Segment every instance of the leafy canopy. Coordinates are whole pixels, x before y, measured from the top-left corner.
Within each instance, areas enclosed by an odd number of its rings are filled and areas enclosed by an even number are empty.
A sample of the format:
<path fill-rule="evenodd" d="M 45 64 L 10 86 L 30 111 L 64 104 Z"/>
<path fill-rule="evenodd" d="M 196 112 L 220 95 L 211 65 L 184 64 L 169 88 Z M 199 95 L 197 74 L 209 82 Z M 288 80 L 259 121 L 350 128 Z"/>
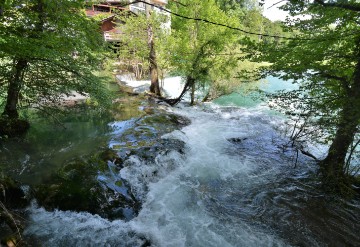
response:
<path fill-rule="evenodd" d="M 28 61 L 28 65 L 23 73 L 21 92 L 22 97 L 21 102 L 28 105 L 42 102 L 56 102 L 63 93 L 67 94 L 73 90 L 83 93 L 88 93 L 99 101 L 106 102 L 108 98 L 100 79 L 95 76 L 93 72 L 99 69 L 103 58 L 100 54 L 104 52 L 103 47 L 103 41 L 98 24 L 87 18 L 83 10 L 84 1 L 78 0 L 15 0 L 7 1 L 8 5 L 3 10 L 0 20 L 0 85 L 1 97 L 5 97 L 6 88 L 14 73 L 14 63 L 20 59 Z"/>
<path fill-rule="evenodd" d="M 171 54 L 170 60 L 178 74 L 185 76 L 190 76 L 196 80 L 198 84 L 202 84 L 211 82 L 223 77 L 228 77 L 230 73 L 230 68 L 235 66 L 237 62 L 236 55 L 229 54 L 225 56 L 220 54 L 236 49 L 238 37 L 234 31 L 230 29 L 221 26 L 213 25 L 204 22 L 193 20 L 187 20 L 173 15 L 172 20 L 172 29 L 171 36 L 168 41 L 167 53 Z M 218 6 L 214 0 L 204 1 L 197 0 L 192 1 L 187 0 L 182 2 L 185 5 L 179 5 L 175 3 L 170 5 L 171 10 L 183 16 L 195 18 L 206 19 L 213 22 L 224 23 L 231 26 L 236 26 L 237 22 L 236 18 L 229 16 L 223 11 Z"/>
<path fill-rule="evenodd" d="M 301 116 L 311 117 L 311 124 L 316 124 L 323 131 L 320 140 L 317 131 L 315 137 L 319 140 L 332 141 L 333 145 L 328 157 L 336 154 L 340 158 L 337 162 L 340 167 L 347 149 L 351 149 L 345 142 L 356 142 L 356 128 L 360 122 L 359 112 L 360 106 L 360 83 L 359 79 L 360 53 L 360 30 L 359 23 L 360 11 L 356 9 L 358 5 L 357 1 L 296 1 L 289 1 L 282 8 L 290 12 L 296 18 L 288 19 L 285 25 L 285 29 L 290 31 L 294 39 L 289 40 L 281 39 L 277 42 L 271 43 L 262 42 L 259 46 L 257 52 L 253 52 L 255 61 L 268 61 L 271 65 L 263 69 L 265 75 L 273 75 L 286 80 L 293 80 L 299 84 L 299 90 L 281 94 L 276 97 L 278 107 L 284 111 L 290 111 Z M 341 144 L 345 146 L 344 151 L 340 151 Z M 343 171 L 347 169 L 342 167 Z"/>

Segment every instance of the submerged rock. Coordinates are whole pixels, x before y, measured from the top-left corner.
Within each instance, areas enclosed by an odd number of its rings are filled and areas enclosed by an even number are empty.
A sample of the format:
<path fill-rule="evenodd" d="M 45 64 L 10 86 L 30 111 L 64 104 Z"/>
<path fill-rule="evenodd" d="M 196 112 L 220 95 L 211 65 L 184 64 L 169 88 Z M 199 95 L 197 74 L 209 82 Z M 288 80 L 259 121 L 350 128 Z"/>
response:
<path fill-rule="evenodd" d="M 232 143 L 237 144 L 242 142 L 243 141 L 247 140 L 249 138 L 241 138 L 237 137 L 239 138 L 228 138 L 227 140 Z"/>
<path fill-rule="evenodd" d="M 123 131 L 119 132 L 115 132 L 112 142 L 111 148 L 115 150 L 130 149 L 135 149 L 140 148 L 146 146 L 148 147 L 156 145 L 157 142 L 160 141 L 160 137 L 165 134 L 181 128 L 186 126 L 190 124 L 190 120 L 186 118 L 176 114 L 160 112 L 150 115 L 145 116 L 134 121 L 134 119 Z"/>
<path fill-rule="evenodd" d="M 169 152 L 173 150 L 179 153 L 183 153 L 185 146 L 184 142 L 178 140 L 168 139 L 162 139 L 161 136 L 172 131 L 190 124 L 189 120 L 176 114 L 168 113 L 161 109 L 155 108 L 150 112 L 139 118 L 121 122 L 127 124 L 121 124 L 114 131 L 110 147 L 98 153 L 87 158 L 81 158 L 74 159 L 66 164 L 42 184 L 34 187 L 34 193 L 39 205 L 43 207 L 47 210 L 55 210 L 53 209 L 76 211 L 84 211 L 110 219 L 122 219 L 129 220 L 137 215 L 141 207 L 140 199 L 134 195 L 132 189 L 130 182 L 120 176 L 121 170 L 130 164 L 127 160 L 132 156 L 136 156 L 148 163 L 154 163 L 158 154 Z M 157 173 L 157 169 L 154 169 L 154 173 Z"/>
<path fill-rule="evenodd" d="M 146 164 L 154 162 L 157 155 L 161 153 L 163 154 L 172 150 L 173 150 L 181 154 L 184 153 L 185 145 L 183 141 L 175 139 L 164 139 L 160 137 L 165 134 L 181 128 L 191 123 L 190 120 L 184 117 L 170 113 L 158 113 L 156 114 L 146 116 L 134 122 L 131 127 L 128 128 L 113 138 L 112 142 L 111 149 L 117 152 L 118 158 L 125 162 L 130 156 L 137 156 L 140 160 L 144 160 Z"/>
<path fill-rule="evenodd" d="M 164 135 L 190 124 L 190 120 L 177 114 L 170 113 L 155 109 L 154 114 L 145 116 L 139 119 L 134 119 L 124 122 L 114 123 L 114 132 L 113 137 L 110 143 L 110 148 L 116 151 L 123 162 L 123 166 L 116 170 L 123 180 L 127 182 L 137 199 L 141 202 L 145 197 L 149 183 L 157 181 L 176 168 L 180 164 L 179 160 L 185 152 L 186 145 L 184 141 Z"/>
<path fill-rule="evenodd" d="M 107 169 L 108 163 L 113 161 L 105 161 L 97 158 L 99 157 L 106 158 L 117 158 L 112 156 L 111 151 L 105 150 L 96 157 L 92 157 L 87 160 L 78 159 L 71 161 L 62 168 L 48 180 L 34 188 L 36 198 L 40 206 L 48 210 L 61 209 L 59 210 L 84 211 L 99 215 L 103 217 L 111 219 L 126 218 L 124 214 L 124 209 L 131 208 L 137 211 L 139 208 L 138 203 L 124 188 L 124 194 L 106 186 L 100 176 L 101 172 Z"/>

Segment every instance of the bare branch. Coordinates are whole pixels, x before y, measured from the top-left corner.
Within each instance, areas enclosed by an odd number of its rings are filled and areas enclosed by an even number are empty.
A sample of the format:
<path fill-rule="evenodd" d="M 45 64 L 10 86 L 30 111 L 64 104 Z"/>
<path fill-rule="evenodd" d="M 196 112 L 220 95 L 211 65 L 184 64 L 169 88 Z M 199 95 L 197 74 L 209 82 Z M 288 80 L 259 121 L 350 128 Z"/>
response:
<path fill-rule="evenodd" d="M 285 2 L 288 0 L 281 0 L 273 4 L 269 7 L 266 9 L 269 9 L 281 3 L 281 2 Z"/>

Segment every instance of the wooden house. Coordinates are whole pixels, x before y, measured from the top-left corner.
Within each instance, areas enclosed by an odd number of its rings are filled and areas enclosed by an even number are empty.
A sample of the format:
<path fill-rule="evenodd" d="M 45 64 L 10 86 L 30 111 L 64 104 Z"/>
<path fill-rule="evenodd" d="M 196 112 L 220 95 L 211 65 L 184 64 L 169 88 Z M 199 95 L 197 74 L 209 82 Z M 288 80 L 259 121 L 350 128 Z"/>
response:
<path fill-rule="evenodd" d="M 104 35 L 104 40 L 111 42 L 115 42 L 119 41 L 119 37 L 121 36 L 121 22 L 116 21 L 115 17 L 115 13 L 117 13 L 120 11 L 128 11 L 132 13 L 137 14 L 145 11 L 145 4 L 141 2 L 125 5 L 126 1 L 112 0 L 107 0 L 96 4 L 93 4 L 86 9 L 86 15 L 92 17 L 97 16 L 104 17 L 101 20 L 101 29 Z M 167 4 L 168 0 L 147 0 L 152 4 L 160 7 L 164 7 Z M 157 11 L 161 11 L 156 8 L 152 6 L 153 9 L 157 9 Z M 127 2 L 132 2 L 131 0 Z"/>

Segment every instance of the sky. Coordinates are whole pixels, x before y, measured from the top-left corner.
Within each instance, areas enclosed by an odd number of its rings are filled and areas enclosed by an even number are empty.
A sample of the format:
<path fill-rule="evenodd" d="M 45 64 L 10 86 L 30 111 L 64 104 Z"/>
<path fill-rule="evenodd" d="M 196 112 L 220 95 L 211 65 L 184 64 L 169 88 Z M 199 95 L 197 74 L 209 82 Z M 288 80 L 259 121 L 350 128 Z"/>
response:
<path fill-rule="evenodd" d="M 286 2 L 284 1 L 280 3 L 278 3 L 282 0 L 264 0 L 265 3 L 263 7 L 264 9 L 264 13 L 263 11 L 264 16 L 273 21 L 280 20 L 285 20 L 287 14 L 286 12 L 279 9 L 277 8 Z M 275 4 L 277 5 L 273 6 L 271 6 Z M 276 4 L 277 2 L 278 4 Z"/>

